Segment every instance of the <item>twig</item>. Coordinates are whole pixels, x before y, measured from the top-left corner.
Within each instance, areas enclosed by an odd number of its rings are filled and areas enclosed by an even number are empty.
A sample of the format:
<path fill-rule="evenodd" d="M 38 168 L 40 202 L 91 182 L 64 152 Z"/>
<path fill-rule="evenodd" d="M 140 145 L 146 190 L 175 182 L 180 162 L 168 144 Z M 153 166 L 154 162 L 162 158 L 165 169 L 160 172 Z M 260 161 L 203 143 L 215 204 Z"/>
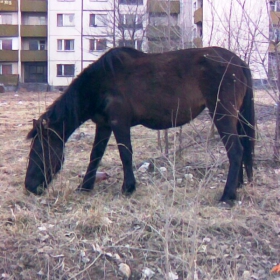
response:
<path fill-rule="evenodd" d="M 75 275 L 68 279 L 73 279 L 77 277 L 77 276 L 81 274 L 87 270 L 92 266 L 93 266 L 98 259 L 104 254 L 100 253 L 99 254 L 96 258 L 95 258 L 93 262 L 91 263 L 85 268 L 81 271 L 79 272 Z"/>

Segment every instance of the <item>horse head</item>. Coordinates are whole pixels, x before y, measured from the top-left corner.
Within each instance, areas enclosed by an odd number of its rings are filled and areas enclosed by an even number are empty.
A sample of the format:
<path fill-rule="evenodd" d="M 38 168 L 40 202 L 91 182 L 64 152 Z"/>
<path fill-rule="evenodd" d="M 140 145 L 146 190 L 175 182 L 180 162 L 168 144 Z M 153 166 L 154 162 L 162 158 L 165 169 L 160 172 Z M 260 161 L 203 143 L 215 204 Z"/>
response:
<path fill-rule="evenodd" d="M 33 127 L 27 136 L 27 139 L 32 139 L 31 147 L 29 155 L 29 160 L 25 180 L 25 188 L 31 192 L 35 194 L 42 194 L 44 189 L 46 188 L 51 181 L 53 177 L 61 168 L 63 162 L 64 156 L 63 149 L 64 151 L 64 142 L 62 138 L 58 132 L 56 125 L 51 123 L 48 118 L 41 117 L 37 120 L 33 120 Z"/>

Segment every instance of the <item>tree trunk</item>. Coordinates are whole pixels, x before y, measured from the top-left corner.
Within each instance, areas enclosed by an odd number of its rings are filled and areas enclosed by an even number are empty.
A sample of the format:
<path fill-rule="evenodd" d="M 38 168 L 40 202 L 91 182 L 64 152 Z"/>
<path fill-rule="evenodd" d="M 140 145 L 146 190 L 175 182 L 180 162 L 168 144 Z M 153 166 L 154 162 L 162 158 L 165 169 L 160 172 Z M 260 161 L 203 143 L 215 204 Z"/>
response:
<path fill-rule="evenodd" d="M 280 62 L 278 48 L 276 43 L 275 46 L 275 51 L 277 70 L 277 85 L 278 95 L 276 115 L 275 137 L 274 145 L 273 149 L 274 151 L 274 155 L 273 153 L 274 160 L 279 161 L 280 157 L 280 91 L 279 93 L 280 87 Z"/>
<path fill-rule="evenodd" d="M 165 145 L 165 155 L 168 159 L 169 149 L 169 145 L 168 134 L 168 130 L 166 130 L 168 129 L 164 130 Z"/>
<path fill-rule="evenodd" d="M 158 148 L 159 148 L 161 153 L 162 153 L 162 149 L 161 138 L 161 133 L 159 129 L 157 132 L 157 138 Z"/>
<path fill-rule="evenodd" d="M 274 160 L 279 161 L 280 159 L 280 96 L 278 96 L 277 106 L 276 115 L 276 122 L 275 133 L 274 150 Z"/>

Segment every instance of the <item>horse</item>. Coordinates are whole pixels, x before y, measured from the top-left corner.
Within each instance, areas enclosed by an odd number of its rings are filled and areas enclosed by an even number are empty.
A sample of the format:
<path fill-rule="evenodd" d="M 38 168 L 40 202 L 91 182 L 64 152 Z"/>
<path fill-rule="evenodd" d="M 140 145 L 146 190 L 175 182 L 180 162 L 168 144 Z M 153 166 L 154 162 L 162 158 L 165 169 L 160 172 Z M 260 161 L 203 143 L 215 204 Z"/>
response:
<path fill-rule="evenodd" d="M 122 194 L 131 195 L 136 190 L 136 181 L 133 173 L 131 136 L 130 128 L 137 125 L 142 125 L 148 128 L 157 130 L 180 126 L 189 122 L 195 118 L 207 107 L 227 152 L 229 167 L 226 183 L 220 201 L 225 203 L 232 202 L 237 199 L 237 188 L 243 185 L 243 165 L 247 174 L 248 181 L 253 182 L 253 161 L 255 130 L 255 123 L 254 106 L 251 71 L 245 62 L 235 54 L 225 49 L 217 47 L 198 48 L 172 51 L 164 53 L 151 54 L 125 47 L 111 49 L 82 71 L 70 84 L 63 94 L 55 100 L 37 120 L 33 120 L 33 127 L 26 137 L 32 140 L 25 180 L 25 188 L 34 194 L 41 194 L 61 168 L 64 158 L 64 145 L 75 129 L 88 120 L 92 120 L 96 124 L 95 137 L 88 167 L 82 182 L 77 189 L 87 191 L 93 190 L 98 166 L 106 148 L 109 138 L 114 133 L 123 167 L 123 175 Z"/>

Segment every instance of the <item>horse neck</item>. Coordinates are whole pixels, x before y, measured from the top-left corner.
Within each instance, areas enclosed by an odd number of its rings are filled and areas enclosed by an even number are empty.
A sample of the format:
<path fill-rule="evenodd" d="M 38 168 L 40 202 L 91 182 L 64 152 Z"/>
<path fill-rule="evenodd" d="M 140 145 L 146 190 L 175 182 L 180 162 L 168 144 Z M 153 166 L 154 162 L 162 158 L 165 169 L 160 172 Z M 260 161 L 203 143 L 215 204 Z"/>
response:
<path fill-rule="evenodd" d="M 64 134 L 65 142 L 66 142 L 71 135 L 83 122 L 82 119 L 81 121 L 78 115 L 74 117 L 72 116 L 68 116 L 68 117 L 63 123 L 63 127 L 64 131 L 63 136 Z"/>
<path fill-rule="evenodd" d="M 51 120 L 53 123 L 53 129 L 57 132 L 65 143 L 71 135 L 80 125 L 86 121 L 89 117 L 85 115 L 85 110 L 82 108 L 80 108 L 79 95 L 80 94 L 76 93 L 67 92 L 58 99 L 52 107 L 49 112 Z"/>

